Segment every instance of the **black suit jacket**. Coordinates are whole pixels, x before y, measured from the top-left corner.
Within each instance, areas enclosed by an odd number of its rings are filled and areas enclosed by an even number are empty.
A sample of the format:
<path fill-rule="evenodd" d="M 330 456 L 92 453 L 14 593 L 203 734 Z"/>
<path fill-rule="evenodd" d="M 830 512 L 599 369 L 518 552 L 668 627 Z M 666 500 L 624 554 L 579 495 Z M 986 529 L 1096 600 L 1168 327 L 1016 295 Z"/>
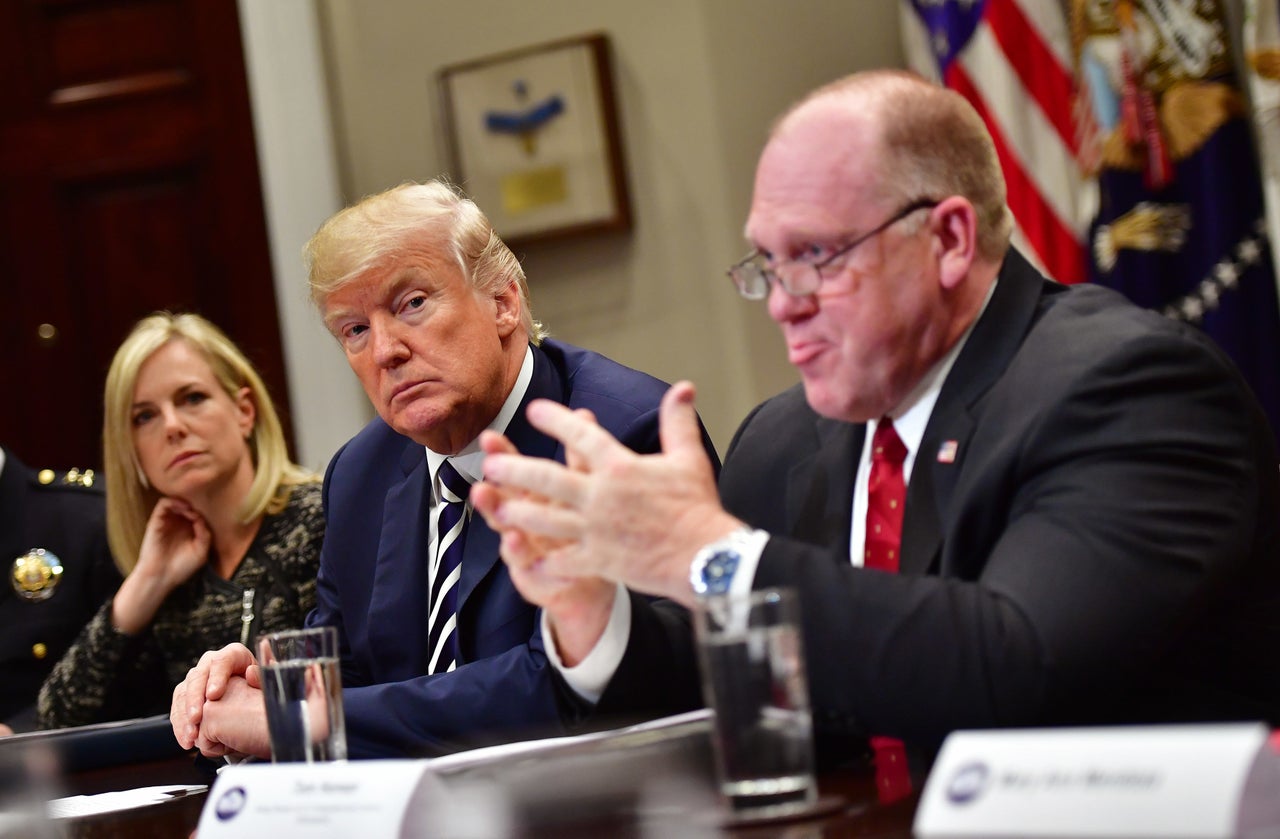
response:
<path fill-rule="evenodd" d="M 0 478 L 0 559 L 5 575 L 0 594 L 0 720 L 20 731 L 35 727 L 34 703 L 42 682 L 87 622 L 114 593 L 121 580 L 107 546 L 102 488 L 66 481 L 66 473 L 58 473 L 45 482 L 8 451 Z M 13 581 L 14 562 L 21 556 L 38 547 L 56 554 L 65 569 L 45 600 L 26 600 L 18 594 Z"/>
<path fill-rule="evenodd" d="M 1198 330 L 1142 310 L 1099 286 L 1066 287 L 1047 281 L 1011 250 L 992 298 L 942 388 L 913 467 L 905 513 L 900 575 L 856 568 L 849 561 L 851 498 L 865 427 L 819 418 L 797 387 L 761 405 L 742 424 L 726 456 L 720 487 L 727 509 L 771 534 L 753 585 L 796 586 L 801 594 L 815 724 L 820 742 L 875 733 L 904 737 L 913 748 L 932 750 L 954 729 L 1027 725 L 1253 718 L 1280 721 L 1280 562 L 1276 452 L 1265 420 L 1235 368 Z M 953 441 L 957 457 L 948 463 L 937 452 Z"/>

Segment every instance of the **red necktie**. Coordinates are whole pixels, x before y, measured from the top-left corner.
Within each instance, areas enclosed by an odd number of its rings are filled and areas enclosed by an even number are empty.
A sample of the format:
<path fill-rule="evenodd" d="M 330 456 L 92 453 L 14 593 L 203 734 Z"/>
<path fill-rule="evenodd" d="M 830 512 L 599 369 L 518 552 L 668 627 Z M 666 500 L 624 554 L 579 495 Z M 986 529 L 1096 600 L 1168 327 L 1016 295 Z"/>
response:
<path fill-rule="evenodd" d="M 886 416 L 878 423 L 872 442 L 872 460 L 868 488 L 868 501 L 866 521 L 866 547 L 863 566 L 896 573 L 899 567 L 899 549 L 905 501 L 905 485 L 903 465 L 907 452 L 890 419 Z"/>
<path fill-rule="evenodd" d="M 868 488 L 864 566 L 897 574 L 906 493 L 903 465 L 908 450 L 894 429 L 891 418 L 885 417 L 878 422 L 872 442 L 872 459 Z M 870 742 L 875 754 L 875 778 L 878 797 L 881 803 L 888 804 L 911 794 L 911 784 L 903 742 L 889 737 L 871 736 Z"/>

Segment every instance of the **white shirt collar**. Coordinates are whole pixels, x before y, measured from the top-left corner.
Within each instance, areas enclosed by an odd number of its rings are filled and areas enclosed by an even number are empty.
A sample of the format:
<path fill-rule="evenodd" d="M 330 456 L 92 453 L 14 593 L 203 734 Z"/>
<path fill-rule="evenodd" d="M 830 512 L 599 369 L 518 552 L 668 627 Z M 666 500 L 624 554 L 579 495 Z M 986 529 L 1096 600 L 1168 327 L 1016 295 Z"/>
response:
<path fill-rule="evenodd" d="M 947 354 L 935 364 L 900 405 L 890 412 L 895 428 L 907 451 L 903 466 L 904 481 L 909 483 L 915 460 L 931 415 L 946 379 L 972 332 L 990 302 L 995 286 L 993 282 L 978 316 Z M 867 484 L 870 472 L 871 444 L 878 422 L 874 420 L 867 422 L 863 448 L 855 476 L 850 537 L 850 559 L 855 566 L 862 566 L 865 549 L 865 521 L 868 503 Z"/>
<path fill-rule="evenodd" d="M 471 483 L 475 483 L 483 473 L 484 452 L 479 449 L 478 436 L 457 453 L 451 456 L 438 453 L 429 448 L 425 448 L 429 468 L 433 486 L 433 499 L 435 492 L 435 477 L 440 466 L 446 460 L 450 460 L 454 468 Z M 504 433 L 517 411 L 527 392 L 532 376 L 534 361 L 531 347 L 526 345 L 526 351 L 516 380 L 501 409 L 486 429 Z"/>
<path fill-rule="evenodd" d="M 895 429 L 907 449 L 907 456 L 904 462 L 904 478 L 909 482 L 915 458 L 931 415 L 942 388 L 956 360 L 969 339 L 974 327 L 987 308 L 994 292 L 996 282 L 993 282 L 976 317 L 949 352 L 932 367 L 898 407 L 890 412 Z M 878 425 L 878 419 L 867 422 L 866 438 L 863 451 L 863 460 L 869 460 L 870 441 Z"/>

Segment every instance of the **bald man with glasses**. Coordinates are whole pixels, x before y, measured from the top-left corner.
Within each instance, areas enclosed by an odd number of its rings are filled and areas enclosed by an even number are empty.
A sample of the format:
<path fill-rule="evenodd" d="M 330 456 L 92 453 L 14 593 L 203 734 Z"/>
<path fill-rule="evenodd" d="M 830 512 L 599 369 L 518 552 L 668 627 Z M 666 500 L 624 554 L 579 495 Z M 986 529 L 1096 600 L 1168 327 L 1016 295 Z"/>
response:
<path fill-rule="evenodd" d="M 471 493 L 478 509 L 501 531 L 508 564 L 566 578 L 597 576 L 692 606 L 708 594 L 790 585 L 800 591 L 817 743 L 828 759 L 873 758 L 879 771 L 904 748 L 917 780 L 943 738 L 955 729 L 1040 725 L 1250 719 L 1280 722 L 1280 563 L 1278 459 L 1263 414 L 1233 365 L 1195 328 L 1138 308 L 1100 286 L 1065 287 L 1043 277 L 1009 245 L 1011 225 L 996 151 L 979 117 L 959 95 L 904 73 L 880 70 L 843 79 L 809 95 L 778 121 L 760 158 L 746 234 L 755 250 L 728 272 L 743 297 L 765 301 L 803 383 L 754 409 L 734 437 L 717 486 L 696 441 L 692 385 L 681 382 L 666 393 L 661 414 L 663 453 L 645 457 L 627 452 L 591 421 L 544 402 L 529 406 L 531 424 L 565 443 L 576 469 L 519 457 L 496 435 L 486 436 L 485 481 Z M 616 639 L 600 620 L 584 622 L 560 603 L 546 614 L 557 639 Z M 629 661 L 644 639 L 627 640 L 614 679 L 636 680 Z M 910 788 L 892 784 L 888 799 Z"/>

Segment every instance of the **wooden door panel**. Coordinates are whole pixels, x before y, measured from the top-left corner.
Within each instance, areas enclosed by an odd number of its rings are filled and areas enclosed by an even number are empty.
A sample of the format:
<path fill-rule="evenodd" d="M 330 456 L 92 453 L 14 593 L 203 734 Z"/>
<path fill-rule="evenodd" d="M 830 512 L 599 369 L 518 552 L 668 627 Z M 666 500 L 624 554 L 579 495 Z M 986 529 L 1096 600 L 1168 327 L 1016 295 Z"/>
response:
<path fill-rule="evenodd" d="M 68 268 L 82 300 L 98 312 L 119 307 L 133 312 L 142 307 L 189 307 L 197 305 L 201 268 L 199 257 L 201 229 L 209 226 L 201 210 L 202 201 L 194 168 L 187 167 L 149 172 L 110 182 L 82 182 L 61 185 L 58 217 L 64 231 L 75 236 L 73 245 L 67 250 Z"/>
<path fill-rule="evenodd" d="M 197 311 L 219 324 L 244 347 L 261 370 L 289 428 L 283 361 L 235 0 L 7 0 L 0 7 L 0 133 L 0 324 L 13 340 L 19 363 L 4 365 L 2 388 L 19 410 L 0 410 L 0 442 L 38 466 L 98 466 L 103 378 L 113 351 L 136 319 L 158 309 Z"/>
<path fill-rule="evenodd" d="M 185 10 L 179 4 L 167 3 L 126 4 L 110 3 L 98 5 L 58 8 L 57 4 L 45 4 L 37 20 L 37 32 L 45 36 L 45 42 L 37 45 L 33 55 L 45 58 L 45 67 L 50 84 L 49 102 L 74 100 L 71 89 L 129 79 L 141 80 L 156 74 L 177 74 L 190 78 L 185 66 L 184 36 L 191 24 L 183 19 Z"/>

